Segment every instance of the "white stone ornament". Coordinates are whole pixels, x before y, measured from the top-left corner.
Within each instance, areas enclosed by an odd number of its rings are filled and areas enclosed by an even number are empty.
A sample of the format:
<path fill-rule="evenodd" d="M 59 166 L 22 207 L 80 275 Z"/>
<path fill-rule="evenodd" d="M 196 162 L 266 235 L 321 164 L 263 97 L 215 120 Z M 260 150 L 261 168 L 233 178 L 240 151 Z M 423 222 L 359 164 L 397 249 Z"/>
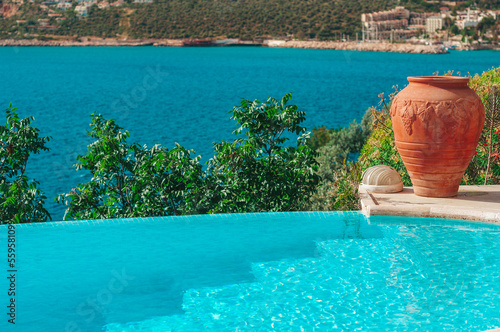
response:
<path fill-rule="evenodd" d="M 403 190 L 403 184 L 400 176 L 398 172 L 392 167 L 385 165 L 379 165 L 368 168 L 364 172 L 362 178 L 362 182 L 359 189 L 364 189 L 369 192 L 380 193 L 388 193 L 399 192 Z"/>

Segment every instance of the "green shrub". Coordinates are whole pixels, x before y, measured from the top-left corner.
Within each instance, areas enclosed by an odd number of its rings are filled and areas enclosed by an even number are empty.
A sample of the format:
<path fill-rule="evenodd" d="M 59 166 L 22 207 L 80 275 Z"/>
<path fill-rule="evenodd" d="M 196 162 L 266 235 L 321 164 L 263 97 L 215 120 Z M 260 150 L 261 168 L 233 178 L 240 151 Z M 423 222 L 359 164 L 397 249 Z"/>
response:
<path fill-rule="evenodd" d="M 307 145 L 311 147 L 314 151 L 316 151 L 321 147 L 327 145 L 330 140 L 332 130 L 327 128 L 326 126 L 322 126 L 318 127 L 313 127 L 311 136 L 307 141 Z"/>
<path fill-rule="evenodd" d="M 88 153 L 84 156 L 78 156 L 76 170 L 88 170 L 92 176 L 91 181 L 79 185 L 68 193 L 59 195 L 57 199 L 59 203 L 64 203 L 68 206 L 64 219 L 92 219 L 175 215 L 185 213 L 191 203 L 186 201 L 186 192 L 198 184 L 201 173 L 200 157 L 191 158 L 192 151 L 177 145 L 172 150 L 156 145 L 149 149 L 136 143 L 130 144 L 126 142 L 130 132 L 124 131 L 112 120 L 105 120 L 100 114 L 93 114 L 92 129 L 87 135 L 97 140 L 88 146 Z"/>
<path fill-rule="evenodd" d="M 389 112 L 389 107 L 385 107 L 379 110 L 372 107 L 371 111 L 374 119 L 372 132 L 362 149 L 359 160 L 362 169 L 365 170 L 370 167 L 382 164 L 393 167 L 400 175 L 404 185 L 407 186 L 411 186 L 411 181 L 407 171 L 396 147 L 394 137 L 394 133 L 392 129 L 392 123 Z"/>
<path fill-rule="evenodd" d="M 329 143 L 319 148 L 319 173 L 323 178 L 317 190 L 310 198 L 308 207 L 312 210 L 360 210 L 358 188 L 364 170 L 372 166 L 383 164 L 391 166 L 397 170 L 405 186 L 411 186 L 411 181 L 395 145 L 391 119 L 389 114 L 390 104 L 386 104 L 383 94 L 381 94 L 381 109 L 373 107 L 367 110 L 360 125 L 353 124 L 348 128 L 337 130 L 335 135 L 331 135 Z M 359 159 L 355 162 L 347 161 L 347 155 L 355 151 L 360 151 Z M 390 95 L 391 102 L 396 93 Z"/>
<path fill-rule="evenodd" d="M 361 171 L 359 163 L 344 163 L 342 167 L 332 171 L 331 179 L 326 180 L 322 180 L 317 189 L 307 202 L 304 209 L 315 211 L 330 211 L 355 210 L 359 210 L 360 206 L 358 188 L 361 178 Z"/>
<path fill-rule="evenodd" d="M 64 219 L 84 219 L 176 215 L 180 214 L 273 211 L 285 211 L 298 210 L 304 200 L 308 198 L 320 179 L 315 173 L 316 168 L 315 153 L 305 143 L 307 135 L 300 125 L 305 120 L 305 113 L 298 110 L 296 105 L 287 105 L 292 95 L 287 93 L 280 101 L 270 97 L 265 103 L 245 100 L 230 112 L 240 127 L 234 133 L 247 136 L 234 141 L 215 144 L 216 155 L 209 161 L 205 172 L 201 171 L 200 157 L 191 158 L 192 151 L 177 145 L 172 151 L 157 145 L 149 149 L 136 143 L 127 143 L 128 134 L 112 120 L 106 120 L 100 115 L 93 115 L 92 128 L 88 135 L 97 140 L 89 146 L 87 155 L 78 157 L 77 170 L 88 170 L 92 176 L 92 181 L 81 184 L 70 192 L 58 196 L 58 202 L 68 205 Z M 298 135 L 296 146 L 284 146 L 289 139 L 284 137 L 285 131 Z"/>
<path fill-rule="evenodd" d="M 317 173 L 322 179 L 316 190 L 307 203 L 304 209 L 315 210 L 359 210 L 359 203 L 358 186 L 361 179 L 361 171 L 358 163 L 353 155 L 361 152 L 362 148 L 370 134 L 372 130 L 372 112 L 370 108 L 364 115 L 360 125 L 355 121 L 348 127 L 328 130 L 328 135 L 325 135 L 326 127 L 319 127 L 319 129 L 313 132 L 313 136 L 310 141 L 311 146 L 317 147 L 318 155 L 316 159 L 319 165 Z M 328 140 L 324 139 L 328 136 Z"/>
<path fill-rule="evenodd" d="M 239 138 L 232 142 L 222 142 L 214 145 L 216 154 L 208 163 L 203 193 L 197 197 L 204 197 L 199 206 L 211 213 L 275 211 L 290 211 L 299 210 L 303 203 L 315 189 L 320 179 L 315 173 L 317 168 L 314 151 L 305 143 L 308 136 L 301 124 L 305 119 L 305 112 L 298 110 L 297 105 L 287 105 L 291 98 L 291 94 L 287 94 L 280 101 L 270 97 L 266 102 L 243 100 L 239 107 L 234 107 L 231 113 L 239 127 L 234 134 L 244 134 L 246 138 Z M 297 142 L 295 146 L 285 146 L 289 139 L 284 136 L 286 132 L 297 135 Z"/>
<path fill-rule="evenodd" d="M 17 109 L 10 105 L 6 110 L 6 124 L 0 126 L 0 223 L 10 223 L 43 222 L 50 219 L 50 215 L 44 207 L 46 197 L 38 187 L 39 183 L 35 180 L 29 180 L 26 174 L 27 165 L 31 154 L 36 154 L 42 151 L 48 151 L 46 144 L 50 139 L 50 137 L 40 137 L 38 129 L 30 125 L 34 118 L 28 117 L 21 119 L 16 112 Z"/>
<path fill-rule="evenodd" d="M 357 158 L 357 154 L 361 152 L 363 146 L 370 134 L 371 130 L 370 125 L 358 125 L 355 120 L 349 127 L 331 130 L 330 139 L 326 145 L 322 146 L 317 150 L 319 155 L 317 158 L 319 165 L 318 173 L 323 180 L 333 180 L 333 171 L 343 168 L 346 162 L 355 162 Z M 367 112 L 364 117 L 364 119 L 371 117 L 371 113 Z"/>
<path fill-rule="evenodd" d="M 467 169 L 463 179 L 462 184 L 476 185 L 493 184 L 500 184 L 500 112 L 499 108 L 500 103 L 499 99 L 500 95 L 498 89 L 494 91 L 493 87 L 500 85 L 500 67 L 485 72 L 481 75 L 476 75 L 470 80 L 469 85 L 479 96 L 485 106 L 485 125 L 481 134 L 476 153 L 473 158 Z"/>

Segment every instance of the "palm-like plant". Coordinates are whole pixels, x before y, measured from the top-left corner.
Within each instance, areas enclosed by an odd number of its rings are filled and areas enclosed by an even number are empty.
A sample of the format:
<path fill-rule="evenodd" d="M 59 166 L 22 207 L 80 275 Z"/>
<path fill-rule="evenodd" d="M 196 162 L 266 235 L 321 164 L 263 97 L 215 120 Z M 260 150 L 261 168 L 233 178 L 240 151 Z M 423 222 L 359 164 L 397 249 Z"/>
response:
<path fill-rule="evenodd" d="M 485 104 L 485 124 L 483 133 L 485 132 L 488 137 L 486 138 L 486 142 L 488 150 L 488 157 L 484 185 L 487 185 L 488 176 L 491 167 L 492 157 L 498 161 L 500 158 L 500 153 L 499 149 L 500 141 L 499 137 L 500 133 L 500 103 L 498 85 L 493 85 L 490 92 L 489 96 Z"/>

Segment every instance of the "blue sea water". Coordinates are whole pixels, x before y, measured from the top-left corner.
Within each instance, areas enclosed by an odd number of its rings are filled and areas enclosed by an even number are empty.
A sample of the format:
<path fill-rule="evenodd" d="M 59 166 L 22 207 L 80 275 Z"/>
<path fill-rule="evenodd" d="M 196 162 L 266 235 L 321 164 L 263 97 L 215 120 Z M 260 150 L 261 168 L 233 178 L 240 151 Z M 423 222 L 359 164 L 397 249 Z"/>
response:
<path fill-rule="evenodd" d="M 35 331 L 39 332 L 78 331 L 117 331 L 180 332 L 213 331 L 481 331 L 500 327 L 498 305 L 500 298 L 500 225 L 439 219 L 373 216 L 368 219 L 359 212 L 298 212 L 212 215 L 28 224 L 15 225 L 16 255 L 14 287 L 4 275 L 0 280 L 0 289 L 16 288 L 16 327 L 7 323 L 7 294 L 1 294 L 2 312 L 0 331 Z M 0 225 L 0 243 L 6 243 L 8 234 L 7 225 Z M 2 270 L 10 269 L 4 259 Z"/>
<path fill-rule="evenodd" d="M 88 175 L 73 168 L 77 155 L 85 154 L 87 145 L 91 142 L 85 134 L 89 127 L 91 113 L 97 112 L 114 119 L 131 133 L 131 140 L 152 146 L 155 142 L 171 148 L 175 142 L 195 150 L 206 162 L 213 154 L 212 143 L 230 139 L 235 126 L 227 113 L 244 98 L 265 100 L 268 96 L 280 97 L 289 92 L 293 93 L 293 102 L 307 113 L 305 125 L 310 129 L 314 126 L 325 125 L 329 127 L 346 126 L 355 119 L 360 120 L 366 109 L 379 103 L 378 93 L 391 94 L 393 86 L 405 87 L 407 76 L 431 75 L 436 72 L 443 73 L 450 70 L 463 75 L 481 73 L 500 64 L 500 54 L 493 51 L 463 52 L 456 51 L 442 55 L 429 55 L 323 50 L 283 49 L 250 47 L 238 48 L 78 47 L 59 48 L 45 47 L 0 47 L 0 106 L 5 107 L 12 102 L 22 115 L 33 115 L 42 135 L 53 137 L 48 145 L 51 150 L 34 157 L 29 162 L 28 174 L 38 180 L 49 199 L 48 207 L 54 220 L 61 220 L 65 208 L 52 202 L 58 193 L 68 192 L 79 183 L 88 180 Z"/>

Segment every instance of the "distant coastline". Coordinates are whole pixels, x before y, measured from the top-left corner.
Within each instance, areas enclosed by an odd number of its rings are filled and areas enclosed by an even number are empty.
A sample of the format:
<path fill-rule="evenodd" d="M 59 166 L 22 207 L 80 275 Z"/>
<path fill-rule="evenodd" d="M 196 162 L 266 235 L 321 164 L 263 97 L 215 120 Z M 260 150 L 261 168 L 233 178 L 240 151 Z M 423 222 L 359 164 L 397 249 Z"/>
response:
<path fill-rule="evenodd" d="M 254 45 L 267 47 L 286 48 L 323 49 L 358 51 L 390 52 L 403 53 L 428 54 L 441 54 L 449 52 L 441 45 L 426 45 L 406 43 L 372 42 L 361 42 L 351 41 L 346 42 L 324 41 L 316 41 L 310 40 L 306 41 L 290 40 L 264 40 Z M 78 40 L 56 39 L 45 40 L 31 39 L 23 39 L 19 40 L 11 39 L 6 39 L 0 40 L 0 46 L 47 46 L 70 47 L 103 46 L 162 46 L 179 47 L 183 46 L 183 40 L 177 39 L 120 39 L 85 37 Z M 250 42 L 240 42 L 239 41 L 226 44 L 219 44 L 214 46 L 224 46 L 222 47 L 245 45 L 246 46 L 254 44 Z M 488 48 L 493 50 L 495 48 Z"/>
<path fill-rule="evenodd" d="M 289 41 L 277 41 L 269 40 L 267 46 L 272 47 L 298 48 L 317 49 L 332 49 L 337 50 L 360 51 L 390 52 L 405 53 L 428 54 L 438 54 L 447 53 L 447 50 L 440 45 L 416 45 L 408 43 L 369 42 L 343 42 L 321 41 L 297 41 L 293 40 Z"/>

